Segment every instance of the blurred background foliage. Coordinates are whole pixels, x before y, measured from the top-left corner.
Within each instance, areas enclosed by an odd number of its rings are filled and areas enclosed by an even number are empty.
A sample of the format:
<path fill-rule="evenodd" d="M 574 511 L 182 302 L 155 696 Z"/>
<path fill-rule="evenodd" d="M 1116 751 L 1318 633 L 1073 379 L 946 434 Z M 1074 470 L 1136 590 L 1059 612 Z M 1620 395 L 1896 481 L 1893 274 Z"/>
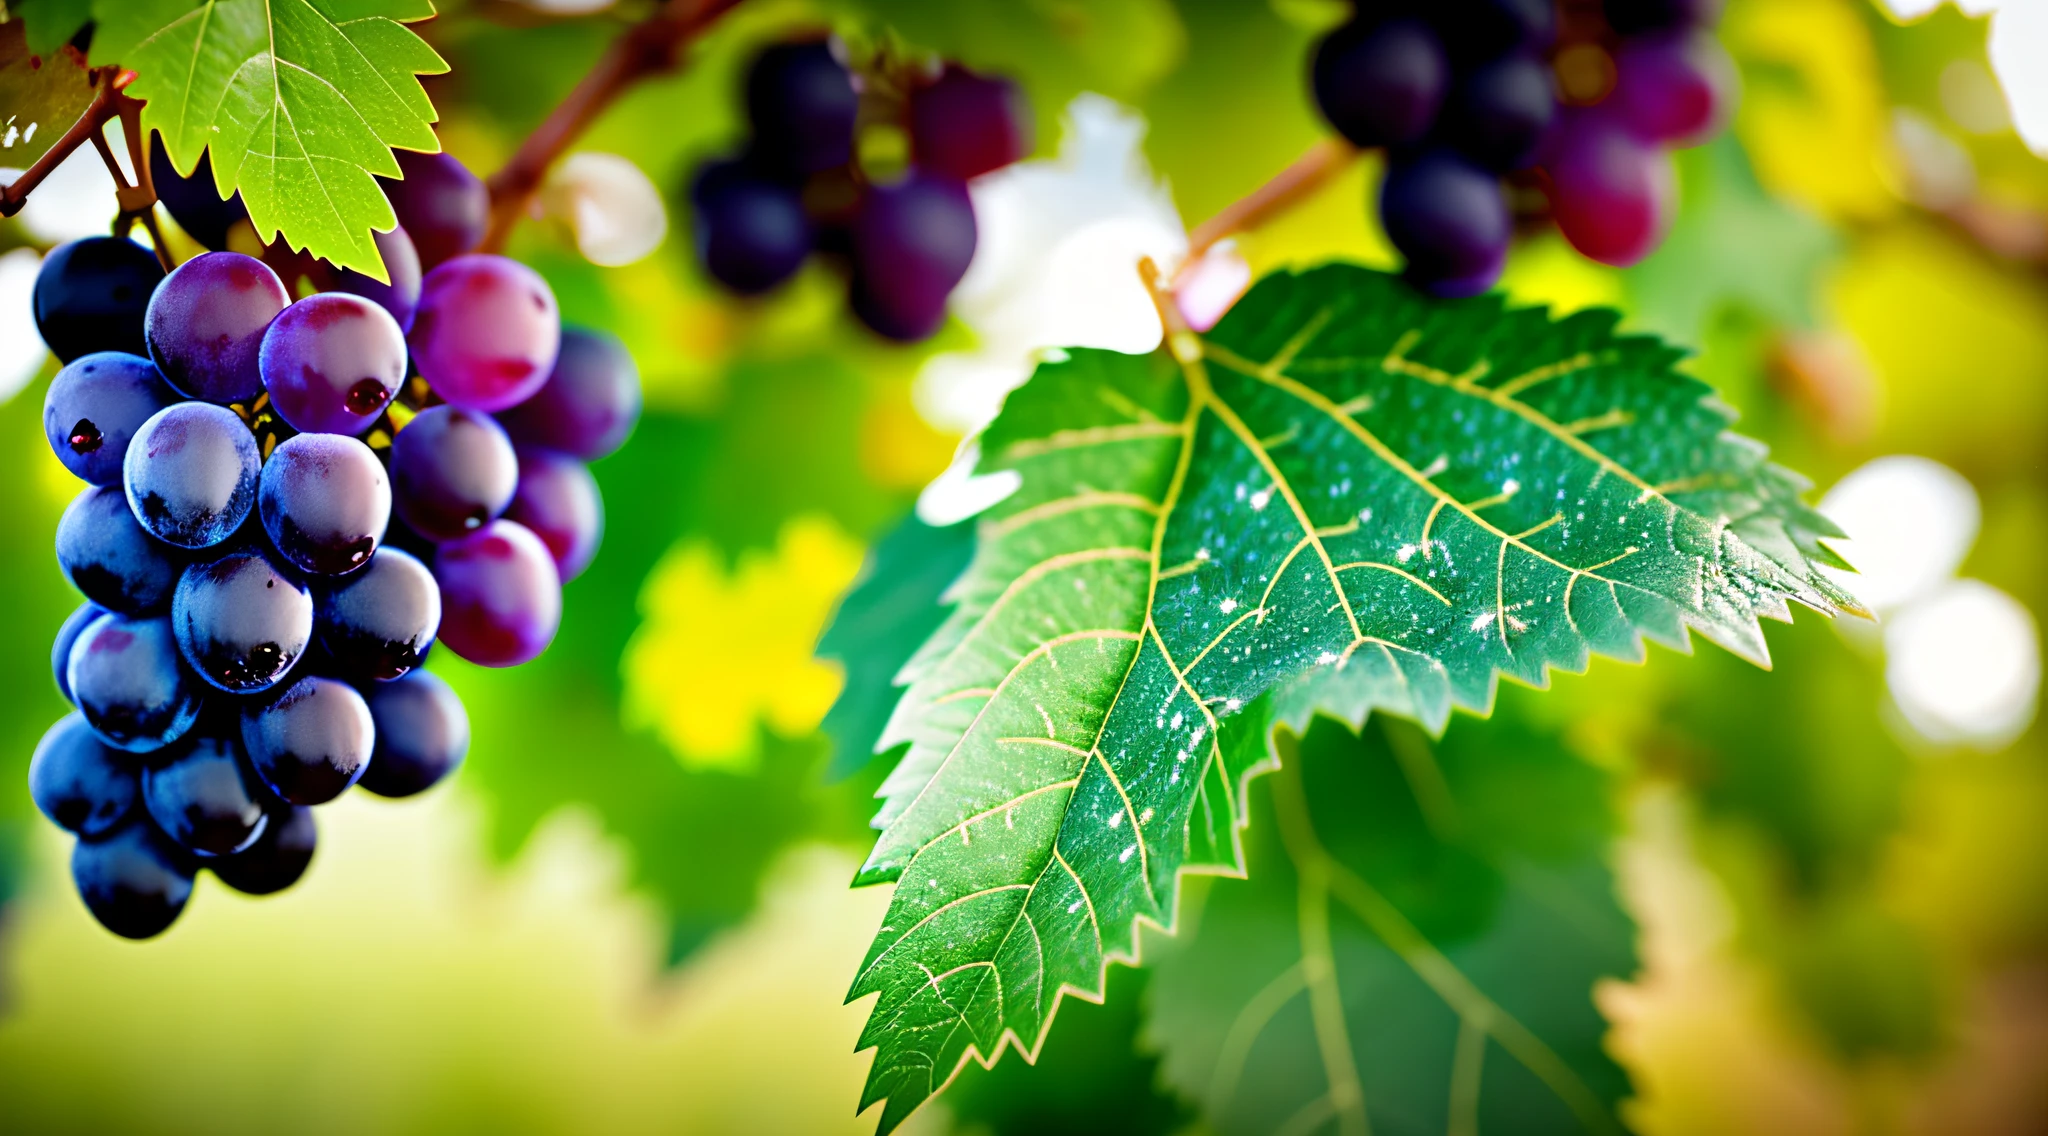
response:
<path fill-rule="evenodd" d="M 635 263 L 603 268 L 581 255 L 568 210 L 522 226 L 511 251 L 548 275 L 568 320 L 615 329 L 641 365 L 649 411 L 624 451 L 596 466 L 611 520 L 599 560 L 567 589 L 562 635 L 538 662 L 503 672 L 435 660 L 468 701 L 477 736 L 460 778 L 422 804 L 351 800 L 333 809 L 308 883 L 276 900 L 249 901 L 207 881 L 176 932 L 140 946 L 101 934 L 63 882 L 65 841 L 35 818 L 23 777 L 35 741 L 62 705 L 47 676 L 50 635 L 76 602 L 47 552 L 58 513 L 76 490 L 38 432 L 47 363 L 0 410 L 0 587 L 11 600 L 0 662 L 0 1126 L 12 1131 L 847 1132 L 867 1056 L 851 1052 L 863 1008 L 839 1005 L 885 896 L 846 890 L 883 764 L 860 760 L 887 704 L 886 676 L 935 618 L 928 599 L 965 551 L 957 534 L 896 527 L 959 440 L 919 418 L 912 390 L 927 357 L 972 344 L 958 324 L 920 348 L 886 347 L 850 322 L 826 267 L 758 303 L 726 299 L 693 266 L 683 188 L 692 167 L 739 137 L 734 82 L 756 46 L 800 28 L 897 41 L 1020 78 L 1038 113 L 1038 155 L 1055 155 L 1068 100 L 1099 91 L 1144 114 L 1146 156 L 1191 224 L 1256 186 L 1324 134 L 1303 89 L 1304 52 L 1345 6 L 1314 0 L 751 0 L 693 49 L 689 67 L 623 98 L 580 144 L 644 170 L 671 214 L 666 241 Z M 1572 1047 L 1566 1059 L 1642 1133 L 2040 1132 L 2048 1125 L 2048 748 L 2038 726 L 2005 745 L 1934 746 L 1901 722 L 1874 635 L 1807 617 L 1769 630 L 1776 668 L 1767 674 L 1712 648 L 1558 678 L 1550 695 L 1508 690 L 1495 720 L 1457 719 L 1441 744 L 1372 723 L 1360 740 L 1323 725 L 1301 743 L 1323 842 L 1417 923 L 1441 927 L 1503 1005 L 1563 988 L 1568 1005 L 1532 1005 Z M 1946 6 L 1907 24 L 1868 0 L 1729 0 L 1721 34 L 1741 67 L 1744 100 L 1727 136 L 1680 156 L 1684 211 L 1661 251 L 1625 272 L 1594 266 L 1542 234 L 1518 247 L 1505 286 L 1529 303 L 1619 306 L 1631 325 L 1698 347 L 1692 366 L 1743 413 L 1742 427 L 1824 488 L 1875 455 L 1919 453 L 1974 484 L 1984 522 L 1960 571 L 2048 611 L 2048 168 L 2009 129 L 1985 55 L 1986 23 Z M 1182 939 L 1154 944 L 1157 968 L 1113 971 L 1106 1006 L 1068 1002 L 1038 1063 L 968 1069 L 913 1130 L 997 1133 L 1266 1131 L 1214 1098 L 1222 1022 L 1283 967 L 1300 894 L 1272 812 L 1287 788 L 1260 788 L 1251 882 L 1206 881 Z M 644 3 L 565 17 L 538 0 L 448 0 L 422 32 L 454 66 L 430 83 L 446 147 L 478 170 L 494 170 Z M 1371 926 L 1336 923 L 1340 973 L 1360 994 L 1346 1011 L 1371 1099 L 1413 1092 L 1422 1128 L 1442 1129 L 1448 1059 L 1403 1064 L 1457 1021 L 1390 963 Z M 1392 263 L 1364 203 L 1377 174 L 1369 159 L 1238 247 L 1256 272 L 1336 258 Z M 1238 1061 L 1273 1122 L 1297 1111 L 1306 1021 L 1284 1020 Z M 1395 751 L 1435 743 L 1450 804 L 1485 821 L 1439 832 Z M 812 650 L 869 549 L 891 532 L 883 572 L 867 579 L 877 617 Z M 1526 919 L 1527 880 L 1557 879 L 1594 922 L 1571 942 Z M 1502 1071 L 1476 1107 L 1512 1130 L 1520 1088 Z M 24 219 L 0 223 L 0 253 L 54 240 Z"/>

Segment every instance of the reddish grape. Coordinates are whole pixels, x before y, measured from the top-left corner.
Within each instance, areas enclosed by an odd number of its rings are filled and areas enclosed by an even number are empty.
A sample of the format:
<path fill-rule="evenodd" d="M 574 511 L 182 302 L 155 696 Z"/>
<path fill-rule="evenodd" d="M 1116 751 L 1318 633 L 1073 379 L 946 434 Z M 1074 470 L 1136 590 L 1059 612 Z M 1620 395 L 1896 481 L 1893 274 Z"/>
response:
<path fill-rule="evenodd" d="M 258 514 L 271 543 L 290 564 L 304 572 L 331 576 L 351 572 L 367 564 L 387 528 L 391 510 L 391 489 L 384 467 L 367 445 L 355 438 L 334 434 L 298 434 L 278 446 L 265 466 L 259 481 Z"/>
<path fill-rule="evenodd" d="M 451 404 L 486 411 L 501 410 L 526 400 L 543 385 L 557 358 L 560 330 L 556 300 L 547 283 L 530 268 L 504 257 L 477 253 L 452 259 L 428 272 L 409 339 L 420 373 L 438 394 Z"/>
<path fill-rule="evenodd" d="M 1734 64 L 1716 36 L 1702 30 L 1636 38 L 1625 42 L 1615 57 L 1616 85 L 1601 109 L 1613 113 L 1641 140 L 1672 146 L 1692 146 L 1717 132 L 1725 120 L 1738 83 Z"/>
<path fill-rule="evenodd" d="M 414 245 L 422 268 L 430 270 L 444 261 L 471 251 L 482 239 L 490 222 L 490 196 L 482 181 L 456 159 L 445 153 L 421 153 L 400 149 L 394 152 L 403 175 L 402 180 L 379 178 L 399 223 Z"/>
<path fill-rule="evenodd" d="M 519 451 L 519 483 L 505 517 L 531 529 L 549 549 L 564 584 L 579 575 L 593 558 L 602 539 L 604 519 L 602 498 L 595 480 L 580 460 L 546 450 L 523 449 Z"/>
<path fill-rule="evenodd" d="M 618 449 L 632 429 L 640 412 L 641 395 L 638 369 L 624 344 L 609 332 L 565 326 L 557 362 L 545 385 L 533 397 L 497 416 L 499 423 L 516 443 L 542 447 L 588 460 L 599 459 Z"/>
<path fill-rule="evenodd" d="M 501 518 L 462 538 L 441 544 L 433 570 L 441 586 L 443 615 L 439 640 L 463 658 L 480 665 L 496 667 L 514 666 L 538 656 L 554 638 L 561 612 L 560 579 L 547 546 L 526 527 Z"/>
<path fill-rule="evenodd" d="M 290 301 L 282 282 L 269 266 L 250 256 L 232 252 L 210 252 L 183 263 L 160 284 L 147 305 L 146 330 L 149 354 L 172 386 L 191 397 L 221 404 L 250 400 L 263 389 L 258 356 L 266 329 Z"/>
<path fill-rule="evenodd" d="M 911 157 L 916 166 L 965 181 L 1013 163 L 1030 153 L 1032 128 L 1030 107 L 1017 85 L 1006 79 L 978 75 L 956 64 L 948 64 L 937 82 L 913 94 L 910 103 Z"/>
<path fill-rule="evenodd" d="M 1316 102 L 1331 125 L 1357 146 L 1372 147 L 1406 144 L 1420 140 L 1435 120 L 1451 74 L 1442 44 L 1431 28 L 1419 20 L 1403 19 L 1380 23 L 1360 19 L 1336 29 L 1318 47 L 1311 67 Z"/>
<path fill-rule="evenodd" d="M 518 469 L 516 454 L 504 431 L 487 414 L 454 406 L 429 407 L 399 431 L 394 440 L 390 457 L 395 509 L 408 526 L 431 541 L 452 539 L 475 531 L 503 512 L 516 488 Z"/>
<path fill-rule="evenodd" d="M 1609 265 L 1626 266 L 1643 259 L 1661 240 L 1675 212 L 1675 175 L 1669 154 L 1654 145 L 1640 141 L 1618 123 L 1594 110 L 1568 114 L 1547 146 L 1544 167 L 1550 178 L 1552 214 L 1565 238 L 1583 255 Z"/>
<path fill-rule="evenodd" d="M 298 301 L 282 312 L 262 338 L 260 374 L 278 414 L 300 431 L 352 435 L 360 434 L 374 422 L 405 378 L 407 367 L 406 337 L 388 311 L 366 298 L 342 293 L 323 293 Z"/>

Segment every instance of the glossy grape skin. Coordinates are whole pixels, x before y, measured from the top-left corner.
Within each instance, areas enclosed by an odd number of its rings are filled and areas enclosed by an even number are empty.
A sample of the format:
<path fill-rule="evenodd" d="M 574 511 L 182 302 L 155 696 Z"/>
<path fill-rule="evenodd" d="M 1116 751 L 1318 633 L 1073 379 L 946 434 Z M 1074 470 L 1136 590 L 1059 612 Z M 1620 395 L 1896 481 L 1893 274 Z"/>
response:
<path fill-rule="evenodd" d="M 429 272 L 424 280 L 419 308 L 408 338 L 420 373 L 437 394 L 451 404 L 488 412 L 524 402 L 544 384 L 557 358 L 560 335 L 559 313 L 553 293 L 543 278 L 521 263 L 496 255 L 472 254 L 452 259 Z"/>
<path fill-rule="evenodd" d="M 854 220 L 851 233 L 854 270 L 853 308 L 870 328 L 887 337 L 906 341 L 927 338 L 944 322 L 946 297 L 966 272 L 976 248 L 977 230 L 971 202 L 964 184 L 953 178 L 917 173 L 895 185 L 871 187 Z"/>
<path fill-rule="evenodd" d="M 515 450 L 501 427 L 488 414 L 446 405 L 427 408 L 396 434 L 390 456 L 395 511 L 414 531 L 433 541 L 448 540 L 473 532 L 504 511 L 516 487 L 518 468 Z"/>
<path fill-rule="evenodd" d="M 403 180 L 379 178 L 399 223 L 411 239 L 423 270 L 429 270 L 447 260 L 471 251 L 482 239 L 490 222 L 490 196 L 482 181 L 456 159 L 445 153 L 426 154 L 407 150 L 393 151 L 403 174 Z"/>
<path fill-rule="evenodd" d="M 1556 114 L 1556 95 L 1550 66 L 1530 54 L 1511 54 L 1482 66 L 1460 79 L 1445 109 L 1438 135 L 1479 166 L 1495 173 L 1506 173 L 1529 166 Z"/>
<path fill-rule="evenodd" d="M 353 269 L 342 271 L 332 290 L 360 296 L 381 306 L 391 315 L 402 331 L 410 330 L 419 301 L 424 271 L 417 250 L 402 225 L 388 233 L 374 232 L 373 237 L 390 280 L 384 283 Z"/>
<path fill-rule="evenodd" d="M 466 753 L 470 738 L 469 720 L 459 697 L 440 676 L 420 669 L 395 682 L 380 683 L 366 693 L 376 730 L 376 744 L 370 764 L 357 783 L 362 789 L 381 796 L 394 798 L 411 796 L 433 786 L 459 767 Z"/>
<path fill-rule="evenodd" d="M 1392 163 L 1381 187 L 1379 208 L 1388 237 L 1407 259 L 1409 278 L 1432 293 L 1444 296 L 1474 295 L 1489 288 L 1501 271 L 1512 235 L 1512 219 L 1497 179 L 1453 154 L 1439 150 Z"/>
<path fill-rule="evenodd" d="M 265 828 L 267 793 L 248 766 L 238 739 L 202 733 L 167 762 L 145 766 L 142 776 L 142 798 L 152 821 L 179 846 L 205 856 L 224 856 L 243 850 L 255 842 Z"/>
<path fill-rule="evenodd" d="M 965 181 L 1014 163 L 1029 154 L 1032 147 L 1032 123 L 1030 107 L 1018 85 L 1006 79 L 979 75 L 949 62 L 937 82 L 914 93 L 910 101 L 911 157 L 916 166 Z"/>
<path fill-rule="evenodd" d="M 370 759 L 374 741 L 374 730 L 368 705 L 352 686 L 330 678 L 307 676 L 294 681 L 275 698 L 245 711 L 241 723 L 242 739 L 254 769 L 277 798 L 295 805 L 317 805 L 330 801 L 355 783 Z"/>
<path fill-rule="evenodd" d="M 148 355 L 143 319 L 154 290 L 165 276 L 153 252 L 126 238 L 90 237 L 57 246 L 44 259 L 32 290 L 32 308 L 39 335 L 63 364 L 97 351 L 118 351 L 139 356 Z"/>
<path fill-rule="evenodd" d="M 579 327 L 564 327 L 557 361 L 545 385 L 530 399 L 495 416 L 515 444 L 541 447 L 593 461 L 617 450 L 633 429 L 641 410 L 641 389 L 637 366 L 623 343 L 609 332 Z"/>
<path fill-rule="evenodd" d="M 89 600 L 105 608 L 131 615 L 156 615 L 167 608 L 184 562 L 177 549 L 153 539 L 135 518 L 123 493 L 115 487 L 102 487 L 83 490 L 67 508 L 57 528 L 55 543 L 58 562 L 66 577 Z"/>
<path fill-rule="evenodd" d="M 238 191 L 226 200 L 220 199 L 212 170 L 210 151 L 203 151 L 190 178 L 178 175 L 159 137 L 153 137 L 150 146 L 150 166 L 152 182 L 159 201 L 187 234 L 209 250 L 221 250 L 227 247 L 229 231 L 236 222 L 247 219 L 246 208 Z"/>
<path fill-rule="evenodd" d="M 277 412 L 294 428 L 303 432 L 360 435 L 377 419 L 406 377 L 408 359 L 405 335 L 389 312 L 373 301 L 345 293 L 322 293 L 302 299 L 280 313 L 261 338 L 260 376 Z"/>
<path fill-rule="evenodd" d="M 442 614 L 438 640 L 464 659 L 482 666 L 505 667 L 521 664 L 541 654 L 552 641 L 559 626 L 561 610 L 560 579 L 551 554 L 541 539 L 520 524 L 500 519 L 462 538 L 443 543 L 437 551 L 433 572 L 441 588 Z"/>
<path fill-rule="evenodd" d="M 51 652 L 51 665 L 57 689 L 67 702 L 72 701 L 72 694 L 69 684 L 69 665 L 71 650 L 86 627 L 100 616 L 107 613 L 107 609 L 88 600 L 73 611 L 65 620 L 54 639 Z"/>
<path fill-rule="evenodd" d="M 692 184 L 691 199 L 695 214 L 693 232 L 700 263 L 714 280 L 740 295 L 757 295 L 777 287 L 795 274 L 814 247 L 815 234 L 797 187 L 757 172 L 750 164 L 738 160 L 707 163 Z"/>
<path fill-rule="evenodd" d="M 131 437 L 150 416 L 179 399 L 148 358 L 116 352 L 96 352 L 81 357 L 63 367 L 51 382 L 44 401 L 44 432 L 54 454 L 70 472 L 93 485 L 111 486 L 120 484 L 123 459 Z"/>
<path fill-rule="evenodd" d="M 389 681 L 403 676 L 419 664 L 434 640 L 441 620 L 440 588 L 425 564 L 413 555 L 388 546 L 378 549 L 365 569 L 318 595 L 316 626 L 320 640 L 336 672 L 353 678 Z"/>
<path fill-rule="evenodd" d="M 258 513 L 271 544 L 292 567 L 307 573 L 332 576 L 352 572 L 368 563 L 387 529 L 391 511 L 391 489 L 385 469 L 371 449 L 357 438 L 334 434 L 307 433 L 288 438 L 273 451 L 259 478 Z"/>
<path fill-rule="evenodd" d="M 851 160 L 859 101 L 849 70 L 835 58 L 827 40 L 770 45 L 755 59 L 746 78 L 746 104 L 756 152 L 777 169 L 799 177 L 847 164 Z"/>
<path fill-rule="evenodd" d="M 1438 36 L 1421 20 L 1401 19 L 1376 24 L 1357 20 L 1335 30 L 1318 47 L 1312 65 L 1312 85 L 1318 106 L 1332 126 L 1354 144 L 1363 147 L 1402 145 L 1420 140 L 1435 120 L 1449 83 L 1450 67 Z"/>
<path fill-rule="evenodd" d="M 291 300 L 276 273 L 260 260 L 236 252 L 210 252 L 183 263 L 166 278 L 149 300 L 145 326 L 150 357 L 173 387 L 189 397 L 222 404 L 252 400 L 263 388 L 258 368 L 258 352 L 266 329 Z"/>
<path fill-rule="evenodd" d="M 100 840 L 79 840 L 72 853 L 71 866 L 74 883 L 81 898 L 97 920 L 111 932 L 129 939 L 148 939 L 164 931 L 177 919 L 189 898 L 196 869 L 194 858 L 163 835 L 147 816 L 137 816 Z"/>
<path fill-rule="evenodd" d="M 88 839 L 105 834 L 133 811 L 141 790 L 133 756 L 105 745 L 76 710 L 49 728 L 36 747 L 29 770 L 28 781 L 32 801 L 52 823 Z"/>
<path fill-rule="evenodd" d="M 135 619 L 110 612 L 88 625 L 75 642 L 68 665 L 68 684 L 77 707 L 102 740 L 129 753 L 148 753 L 180 739 L 197 720 L 201 706 L 197 684 L 185 674 L 168 618 Z"/>
<path fill-rule="evenodd" d="M 1621 268 L 1637 262 L 1654 249 L 1668 229 L 1676 209 L 1675 173 L 1669 155 L 1656 145 L 1643 142 L 1597 109 L 1568 114 L 1545 147 L 1544 168 L 1549 177 L 1552 215 L 1564 236 L 1583 256 Z"/>
<path fill-rule="evenodd" d="M 255 439 L 241 419 L 226 408 L 198 402 L 185 402 L 170 406 L 148 419 L 132 440 L 124 459 L 124 483 L 128 504 L 149 534 L 179 548 L 194 549 L 216 545 L 235 533 L 255 505 L 260 459 Z"/>
<path fill-rule="evenodd" d="M 519 483 L 505 517 L 530 529 L 547 546 L 563 584 L 575 578 L 589 565 L 601 543 L 604 525 L 603 499 L 596 482 L 582 462 L 571 457 L 546 450 L 523 449 L 519 450 Z"/>
<path fill-rule="evenodd" d="M 1642 141 L 1677 147 L 1695 145 L 1720 130 L 1731 108 L 1738 82 L 1735 66 L 1715 35 L 1696 31 L 1638 37 L 1625 41 L 1615 56 L 1616 86 L 1602 106 Z"/>
<path fill-rule="evenodd" d="M 313 633 L 313 603 L 309 590 L 283 573 L 261 549 L 246 549 L 188 567 L 181 577 L 172 604 L 172 624 L 182 656 L 207 683 L 229 693 L 246 694 L 263 690 L 278 682 L 307 649 Z"/>
<path fill-rule="evenodd" d="M 1603 7 L 1607 21 L 1616 32 L 1625 37 L 1645 33 L 1711 24 L 1719 17 L 1722 0 L 1605 0 Z"/>
<path fill-rule="evenodd" d="M 315 853 L 317 842 L 317 825 L 312 807 L 288 806 L 270 808 L 262 833 L 255 842 L 241 852 L 208 860 L 205 866 L 232 889 L 249 895 L 270 895 L 289 888 L 303 876 Z"/>

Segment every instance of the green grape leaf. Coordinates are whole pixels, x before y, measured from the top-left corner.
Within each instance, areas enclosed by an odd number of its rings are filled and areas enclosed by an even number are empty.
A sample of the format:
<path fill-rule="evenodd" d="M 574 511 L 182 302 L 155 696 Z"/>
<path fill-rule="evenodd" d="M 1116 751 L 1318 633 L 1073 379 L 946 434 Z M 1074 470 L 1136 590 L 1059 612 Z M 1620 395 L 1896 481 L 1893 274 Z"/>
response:
<path fill-rule="evenodd" d="M 1415 726 L 1384 718 L 1359 736 L 1324 720 L 1288 751 L 1282 771 L 1257 783 L 1247 880 L 1215 883 L 1186 933 L 1155 951 L 1147 1034 L 1161 1050 L 1166 1081 L 1199 1107 L 1218 1136 L 1278 1132 L 1622 1132 L 1614 1107 L 1629 1091 L 1626 1075 L 1602 1050 L 1607 1026 L 1592 1000 L 1595 983 L 1633 973 L 1635 928 L 1618 903 L 1606 855 L 1613 830 L 1609 778 L 1521 720 L 1513 705 L 1538 696 L 1517 690 L 1496 721 L 1461 723 L 1437 746 Z"/>
<path fill-rule="evenodd" d="M 16 20 L 0 25 L 0 167 L 24 170 L 45 154 L 91 104 L 95 89 L 77 53 L 59 50 L 36 51 L 34 28 Z"/>
<path fill-rule="evenodd" d="M 879 1047 L 861 1107 L 883 1100 L 886 1132 L 974 1056 L 991 1063 L 1007 1043 L 1034 1055 L 1063 992 L 1099 999 L 1108 961 L 1135 961 L 1139 920 L 1171 929 L 1182 871 L 1241 875 L 1245 781 L 1267 766 L 1270 714 L 1295 721 L 1318 709 L 1357 722 L 1376 707 L 1440 729 L 1455 704 L 1486 712 L 1500 674 L 1541 687 L 1551 669 L 1582 670 L 1593 653 L 1640 659 L 1646 638 L 1685 648 L 1692 629 L 1754 661 L 1768 659 L 1758 618 L 1789 619 L 1788 600 L 1831 614 L 1849 602 L 1814 566 L 1827 527 L 1753 445 L 1726 433 L 1731 416 L 1704 385 L 1673 370 L 1681 354 L 1651 338 L 1616 336 L 1611 311 L 1553 320 L 1540 310 L 1505 311 L 1497 298 L 1433 302 L 1388 275 L 1342 265 L 1262 280 L 1207 337 L 1176 336 L 1176 358 L 1077 350 L 1040 368 L 983 436 L 984 468 L 1015 470 L 1021 488 L 980 520 L 975 560 L 954 589 L 955 611 L 900 674 L 908 687 L 878 745 L 908 747 L 881 789 L 880 835 L 857 883 L 897 882 L 890 909 L 848 996 L 877 995 L 860 1047 Z"/>
<path fill-rule="evenodd" d="M 52 55 L 73 37 L 93 16 L 94 0 L 17 0 L 9 6 L 12 21 L 24 25 L 26 47 L 30 53 L 40 56 Z"/>
<path fill-rule="evenodd" d="M 188 174 L 209 148 L 218 191 L 224 198 L 240 190 L 259 239 L 275 239 L 382 280 L 385 272 L 371 232 L 391 229 L 396 219 L 373 175 L 399 176 L 392 148 L 436 152 L 435 112 L 416 76 L 446 72 L 447 66 L 433 50 L 400 22 L 426 19 L 435 13 L 428 0 L 205 0 L 197 5 L 166 0 L 112 4 L 102 0 L 93 53 L 95 61 L 117 61 L 138 73 L 128 92 L 145 100 L 142 125 L 158 132 L 175 167 Z"/>

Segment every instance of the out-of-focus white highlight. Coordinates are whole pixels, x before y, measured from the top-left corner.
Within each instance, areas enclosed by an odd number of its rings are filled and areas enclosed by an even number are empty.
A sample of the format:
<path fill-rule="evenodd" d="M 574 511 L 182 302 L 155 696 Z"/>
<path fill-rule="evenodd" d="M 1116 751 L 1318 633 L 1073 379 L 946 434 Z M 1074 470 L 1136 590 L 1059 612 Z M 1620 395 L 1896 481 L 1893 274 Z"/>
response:
<path fill-rule="evenodd" d="M 92 236 L 107 235 L 119 208 L 116 199 L 116 186 L 95 146 L 84 145 L 65 158 L 29 196 L 18 216 L 21 226 L 36 243 L 55 244 Z M 107 123 L 109 147 L 119 156 L 127 154 L 118 120 Z M 0 182 L 11 183 L 22 171 L 9 169 L 0 172 Z M 146 235 L 138 229 L 136 235 L 146 240 Z"/>
<path fill-rule="evenodd" d="M 10 399 L 28 384 L 43 364 L 47 352 L 34 323 L 32 305 L 33 286 L 40 266 L 40 256 L 33 249 L 17 248 L 0 256 L 0 403 Z"/>
<path fill-rule="evenodd" d="M 1956 580 L 1891 617 L 1885 628 L 1887 688 L 1903 717 L 1916 732 L 1936 743 L 1995 749 L 2018 738 L 2034 717 L 2041 675 L 2038 633 L 2032 614 L 2014 598 L 1982 581 Z"/>
<path fill-rule="evenodd" d="M 1967 479 L 1940 463 L 1918 456 L 1894 455 L 1873 460 L 1844 477 L 1822 499 L 1819 510 L 1846 532 L 1849 539 L 1833 544 L 1856 570 L 1854 574 L 1828 570 L 1832 578 L 1875 612 L 1891 610 L 1928 591 L 1954 575 L 1977 535 L 1981 515 L 1976 492 Z"/>
<path fill-rule="evenodd" d="M 668 231 L 668 218 L 660 193 L 646 174 L 630 160 L 615 154 L 585 151 L 570 155 L 550 176 L 542 194 L 542 205 L 549 214 L 565 219 L 574 231 L 579 251 L 591 262 L 606 267 L 622 266 L 642 259 L 660 245 Z"/>
<path fill-rule="evenodd" d="M 960 449 L 951 465 L 922 491 L 916 503 L 916 515 L 926 524 L 936 527 L 948 526 L 975 516 L 1001 502 L 1021 487 L 1021 475 L 1015 470 L 1000 470 L 985 474 L 973 473 L 980 454 L 978 443 L 970 438 Z"/>

